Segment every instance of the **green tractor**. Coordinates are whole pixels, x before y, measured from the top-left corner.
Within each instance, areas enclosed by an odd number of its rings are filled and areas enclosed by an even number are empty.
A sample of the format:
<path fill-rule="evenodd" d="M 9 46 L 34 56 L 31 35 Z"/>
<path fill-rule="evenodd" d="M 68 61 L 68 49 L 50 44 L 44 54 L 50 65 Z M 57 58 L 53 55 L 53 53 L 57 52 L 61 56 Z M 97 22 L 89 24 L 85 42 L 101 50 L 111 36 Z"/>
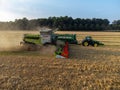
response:
<path fill-rule="evenodd" d="M 89 46 L 90 45 L 96 47 L 100 45 L 105 45 L 103 43 L 99 41 L 93 40 L 91 36 L 86 36 L 85 39 L 82 40 L 82 45 L 85 46 Z"/>

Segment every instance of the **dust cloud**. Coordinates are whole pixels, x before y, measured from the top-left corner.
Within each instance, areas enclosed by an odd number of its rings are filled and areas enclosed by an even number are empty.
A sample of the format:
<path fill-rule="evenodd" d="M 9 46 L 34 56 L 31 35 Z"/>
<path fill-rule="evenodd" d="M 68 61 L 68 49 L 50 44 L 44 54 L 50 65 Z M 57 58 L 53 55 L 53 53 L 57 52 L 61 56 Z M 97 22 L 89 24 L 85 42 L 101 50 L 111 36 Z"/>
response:
<path fill-rule="evenodd" d="M 39 34 L 38 33 L 37 31 L 0 31 L 0 51 L 16 51 L 21 49 L 20 41 L 21 42 L 22 41 L 24 34 L 29 33 L 37 34 L 35 33 Z"/>
<path fill-rule="evenodd" d="M 0 51 L 6 51 L 13 50 L 14 51 L 19 49 L 20 47 L 20 41 L 22 41 L 22 37 L 23 37 L 22 33 L 18 31 L 0 31 Z"/>
<path fill-rule="evenodd" d="M 42 46 L 40 49 L 40 54 L 48 56 L 46 55 L 50 56 L 48 55 L 54 55 L 55 49 L 56 51 L 56 46 L 52 45 L 48 45 L 46 46 Z"/>
<path fill-rule="evenodd" d="M 37 31 L 0 31 L 0 51 L 20 51 L 27 50 L 27 49 L 26 45 L 25 47 L 21 45 L 20 44 L 21 40 L 22 42 L 23 40 L 22 41 L 24 34 L 28 33 L 31 34 L 39 34 L 39 32 Z M 45 46 L 37 46 L 33 48 L 33 50 L 40 51 L 40 54 L 46 54 L 50 55 L 53 54 L 56 49 L 56 47 L 52 45 L 49 45 Z"/>

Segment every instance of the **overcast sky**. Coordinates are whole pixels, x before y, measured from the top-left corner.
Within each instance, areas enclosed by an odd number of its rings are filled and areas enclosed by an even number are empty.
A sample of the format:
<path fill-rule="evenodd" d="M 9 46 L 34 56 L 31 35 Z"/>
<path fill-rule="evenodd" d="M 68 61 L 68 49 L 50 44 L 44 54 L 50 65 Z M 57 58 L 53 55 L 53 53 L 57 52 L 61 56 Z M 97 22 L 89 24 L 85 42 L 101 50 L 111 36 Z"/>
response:
<path fill-rule="evenodd" d="M 25 17 L 29 19 L 38 18 L 47 18 L 51 16 L 70 16 L 74 18 L 98 18 L 109 19 L 111 21 L 120 19 L 120 0 L 0 0 L 0 21 L 14 21 L 16 19 Z"/>

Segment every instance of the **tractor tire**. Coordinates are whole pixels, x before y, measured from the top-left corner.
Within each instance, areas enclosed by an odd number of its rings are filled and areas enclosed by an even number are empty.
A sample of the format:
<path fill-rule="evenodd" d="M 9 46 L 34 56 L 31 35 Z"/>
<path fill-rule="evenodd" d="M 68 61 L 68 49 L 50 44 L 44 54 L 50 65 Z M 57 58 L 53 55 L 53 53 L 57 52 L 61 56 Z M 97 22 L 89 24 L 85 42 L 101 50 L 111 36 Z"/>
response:
<path fill-rule="evenodd" d="M 89 44 L 86 40 L 84 43 L 83 41 L 83 46 L 89 46 Z"/>
<path fill-rule="evenodd" d="M 99 45 L 96 43 L 94 43 L 93 46 L 96 47 Z"/>

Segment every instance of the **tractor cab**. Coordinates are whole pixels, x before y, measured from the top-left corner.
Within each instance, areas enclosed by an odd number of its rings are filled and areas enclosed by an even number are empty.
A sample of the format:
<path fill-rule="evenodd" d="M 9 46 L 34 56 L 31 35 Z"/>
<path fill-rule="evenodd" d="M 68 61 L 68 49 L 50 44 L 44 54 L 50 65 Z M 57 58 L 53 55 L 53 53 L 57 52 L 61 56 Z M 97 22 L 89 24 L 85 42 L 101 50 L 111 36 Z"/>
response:
<path fill-rule="evenodd" d="M 86 36 L 85 39 L 88 40 L 92 40 L 92 37 L 90 36 Z"/>

